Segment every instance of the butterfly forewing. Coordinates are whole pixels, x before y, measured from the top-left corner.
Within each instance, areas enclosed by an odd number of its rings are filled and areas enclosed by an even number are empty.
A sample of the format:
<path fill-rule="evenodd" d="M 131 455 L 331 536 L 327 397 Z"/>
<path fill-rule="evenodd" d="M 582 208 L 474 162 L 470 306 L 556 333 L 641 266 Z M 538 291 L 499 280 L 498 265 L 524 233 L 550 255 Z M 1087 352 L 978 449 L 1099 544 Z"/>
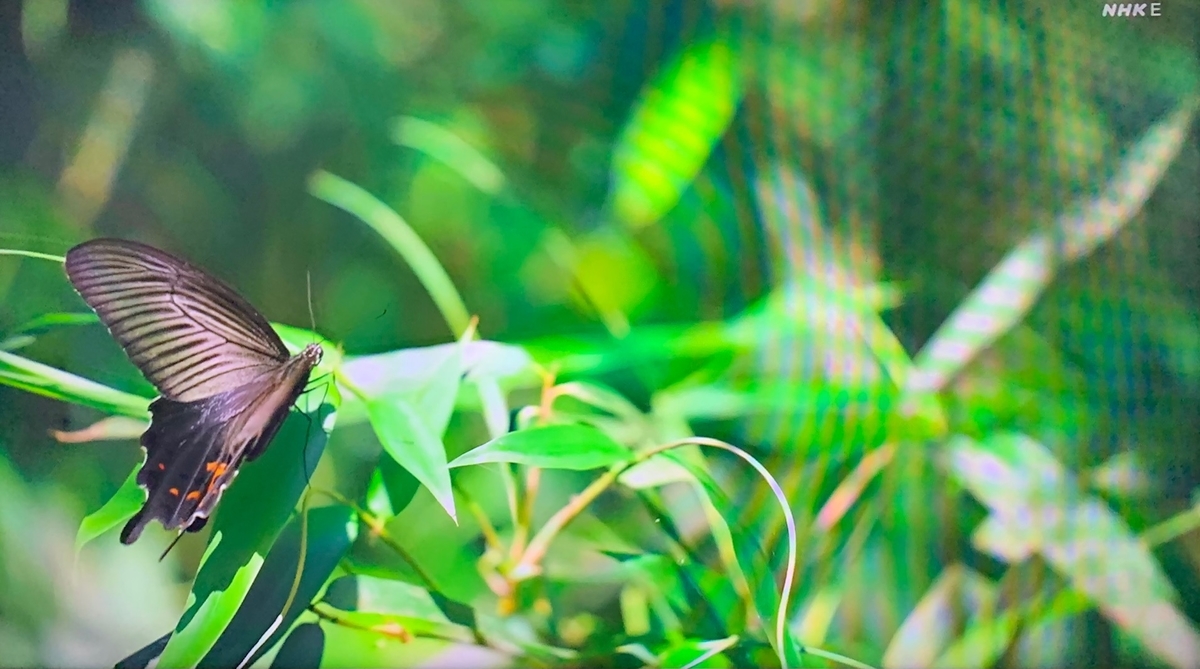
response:
<path fill-rule="evenodd" d="M 181 260 L 148 246 L 125 241 L 100 239 L 78 245 L 67 254 L 66 269 L 72 284 L 103 322 L 134 363 L 165 397 L 186 402 L 203 398 L 245 383 L 267 372 L 288 359 L 288 350 L 263 317 L 227 285 Z"/>
<path fill-rule="evenodd" d="M 293 358 L 265 319 L 230 287 L 182 260 L 149 246 L 127 241 L 101 239 L 84 243 L 68 251 L 65 268 L 71 283 L 94 310 L 130 358 L 162 395 L 150 405 L 151 424 L 140 440 L 148 455 L 136 479 L 147 491 L 147 501 L 121 532 L 122 543 L 134 542 L 149 521 L 157 518 L 167 529 L 200 530 L 243 461 L 254 459 L 268 446 L 321 358 L 321 347 L 313 343 Z"/>

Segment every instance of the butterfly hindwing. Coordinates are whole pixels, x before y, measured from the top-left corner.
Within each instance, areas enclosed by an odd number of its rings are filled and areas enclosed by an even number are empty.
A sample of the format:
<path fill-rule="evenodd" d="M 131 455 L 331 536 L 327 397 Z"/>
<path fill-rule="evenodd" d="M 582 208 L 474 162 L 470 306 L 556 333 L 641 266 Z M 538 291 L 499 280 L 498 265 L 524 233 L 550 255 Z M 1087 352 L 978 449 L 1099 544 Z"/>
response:
<path fill-rule="evenodd" d="M 206 399 L 186 403 L 160 397 L 151 404 L 152 423 L 140 440 L 148 455 L 137 477 L 137 482 L 148 491 L 145 506 L 126 524 L 121 537 L 123 543 L 133 543 L 150 520 L 159 520 L 165 528 L 197 531 L 201 528 L 243 463 L 258 456 L 275 436 L 286 417 L 292 404 L 302 391 L 315 360 L 303 355 L 291 359 L 278 370 L 250 383 Z"/>
<path fill-rule="evenodd" d="M 150 520 L 159 520 L 166 529 L 191 528 L 195 522 L 208 517 L 224 490 L 236 474 L 246 446 L 228 439 L 229 425 L 212 420 L 214 398 L 190 403 L 179 403 L 162 397 L 151 404 L 152 422 L 140 441 L 147 452 L 146 460 L 138 474 L 137 481 L 147 492 L 146 502 L 136 515 L 128 521 L 121 535 L 121 543 L 133 543 Z"/>

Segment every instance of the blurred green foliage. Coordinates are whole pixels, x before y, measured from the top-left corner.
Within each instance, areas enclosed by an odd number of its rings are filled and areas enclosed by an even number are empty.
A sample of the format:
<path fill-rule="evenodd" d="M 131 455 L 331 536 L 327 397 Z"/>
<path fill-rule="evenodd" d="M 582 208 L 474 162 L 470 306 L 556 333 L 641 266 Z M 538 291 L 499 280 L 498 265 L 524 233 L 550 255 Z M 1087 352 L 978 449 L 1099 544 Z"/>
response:
<path fill-rule="evenodd" d="M 1200 510 L 1191 499 L 1200 471 L 1200 153 L 1194 128 L 1200 87 L 1200 4 L 1164 1 L 1162 18 L 1112 20 L 1093 2 L 681 0 L 605 3 L 411 0 L 136 2 L 25 0 L 7 21 L 0 181 L 0 666 L 210 666 L 839 666 L 1200 666 Z M 142 240 L 182 255 L 240 290 L 277 325 L 292 348 L 325 337 L 324 381 L 303 397 L 268 453 L 244 469 L 206 532 L 155 563 L 170 536 L 153 528 L 133 547 L 118 546 L 113 532 L 141 503 L 131 474 L 151 389 L 77 298 L 50 256 L 100 234 Z M 795 519 L 790 527 L 766 478 L 719 445 L 734 443 L 770 471 Z"/>

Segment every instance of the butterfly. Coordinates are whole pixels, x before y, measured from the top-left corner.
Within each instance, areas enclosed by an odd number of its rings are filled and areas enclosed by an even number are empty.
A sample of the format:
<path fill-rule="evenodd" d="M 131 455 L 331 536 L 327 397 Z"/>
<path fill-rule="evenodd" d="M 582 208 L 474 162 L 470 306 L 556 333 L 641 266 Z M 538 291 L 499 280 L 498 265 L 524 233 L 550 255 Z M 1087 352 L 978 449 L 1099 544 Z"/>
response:
<path fill-rule="evenodd" d="M 95 239 L 74 247 L 66 254 L 65 269 L 71 284 L 97 315 L 137 368 L 161 395 L 150 404 L 151 423 L 139 440 L 147 455 L 135 479 L 148 494 L 144 504 L 122 529 L 121 543 L 132 544 L 151 520 L 158 520 L 166 529 L 192 533 L 201 530 L 241 465 L 263 454 L 324 355 L 321 346 L 313 342 L 293 357 L 264 317 L 228 285 L 183 260 L 148 245 L 118 239 Z"/>

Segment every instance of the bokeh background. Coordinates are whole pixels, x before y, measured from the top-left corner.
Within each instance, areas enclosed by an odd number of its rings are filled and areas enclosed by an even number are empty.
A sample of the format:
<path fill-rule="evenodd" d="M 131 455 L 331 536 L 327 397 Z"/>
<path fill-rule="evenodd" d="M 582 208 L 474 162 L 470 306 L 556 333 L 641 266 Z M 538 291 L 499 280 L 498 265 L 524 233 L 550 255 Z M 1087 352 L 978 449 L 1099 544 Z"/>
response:
<path fill-rule="evenodd" d="M 739 443 L 769 466 L 813 528 L 803 546 L 797 622 L 809 642 L 873 665 L 930 664 L 985 611 L 1076 587 L 1091 603 L 1052 619 L 1020 617 L 997 654 L 953 656 L 1009 666 L 1200 666 L 1200 542 L 1188 531 L 1200 468 L 1200 146 L 1192 114 L 1200 87 L 1200 2 L 1163 1 L 1161 18 L 1105 18 L 1100 2 L 693 0 L 585 3 L 556 0 L 127 1 L 5 0 L 0 10 L 0 247 L 56 254 L 93 235 L 135 238 L 179 253 L 235 286 L 273 321 L 308 326 L 308 278 L 316 329 L 354 355 L 446 342 L 455 337 L 408 265 L 367 225 L 315 195 L 311 177 L 320 170 L 357 184 L 405 218 L 444 266 L 488 339 L 526 345 L 539 362 L 613 389 L 644 411 L 672 409 L 693 431 Z M 139 457 L 136 439 L 60 445 L 48 430 L 87 427 L 99 414 L 0 385 L 0 666 L 107 666 L 162 634 L 176 619 L 203 545 L 187 543 L 160 565 L 155 546 L 120 547 L 111 536 L 73 557 L 75 527 L 115 491 Z M 958 437 L 990 445 L 1015 434 L 1039 444 L 1062 477 L 1122 522 L 1139 551 L 1128 565 L 1097 557 L 1085 578 L 1051 553 L 1007 557 L 979 534 L 991 508 L 948 444 Z M 42 314 L 86 311 L 56 265 L 0 255 L 0 338 L 6 350 L 129 391 L 148 389 L 100 327 L 26 327 Z M 1046 243 L 1001 302 L 1017 305 L 1014 323 L 988 324 L 1003 305 L 985 302 L 948 340 L 989 329 L 997 336 L 935 385 L 944 422 L 927 435 L 895 427 L 903 390 L 851 313 L 881 314 L 881 331 L 914 357 L 1012 252 L 1031 239 Z M 731 496 L 728 521 L 767 548 L 766 574 L 782 568 L 777 511 L 749 470 L 717 457 L 714 465 Z M 1169 582 L 1162 628 L 1187 632 L 1157 641 L 1129 620 L 1119 593 L 1138 589 L 1133 562 Z M 706 345 L 703 327 L 732 323 L 766 304 L 783 315 L 736 351 Z M 824 526 L 816 515 L 847 476 L 878 466 L 849 514 Z M 1138 186 L 1152 196 L 1106 223 L 1093 207 Z M 1105 604 L 1078 579 L 1111 580 L 1117 599 Z M 1175 129 L 1157 154 L 1143 142 L 1170 121 Z M 1154 542 L 1141 534 L 1172 522 L 1184 528 Z M 592 612 L 620 628 L 611 602 Z M 1021 536 L 1036 508 L 1010 525 Z M 1074 534 L 1058 548 L 1083 554 Z"/>

